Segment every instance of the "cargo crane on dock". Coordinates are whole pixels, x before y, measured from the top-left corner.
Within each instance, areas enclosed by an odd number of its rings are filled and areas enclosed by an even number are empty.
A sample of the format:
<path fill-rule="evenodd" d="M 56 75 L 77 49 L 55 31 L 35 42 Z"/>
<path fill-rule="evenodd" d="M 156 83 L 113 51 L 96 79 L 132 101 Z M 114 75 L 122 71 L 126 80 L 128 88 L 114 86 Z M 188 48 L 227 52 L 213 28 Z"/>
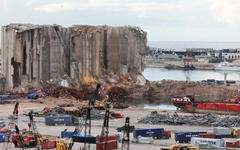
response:
<path fill-rule="evenodd" d="M 183 69 L 186 70 L 195 70 L 195 68 L 192 63 L 192 59 L 191 52 L 187 51 L 186 50 L 186 54 L 185 57 L 183 61 L 184 61 L 184 65 Z"/>
<path fill-rule="evenodd" d="M 129 150 L 130 148 L 130 118 L 128 117 L 126 117 L 124 128 L 123 133 L 122 143 L 122 147 L 121 150 L 126 150 L 124 149 Z"/>
<path fill-rule="evenodd" d="M 36 124 L 33 118 L 32 112 L 29 112 L 28 114 L 30 121 L 29 125 L 28 123 L 29 129 L 31 128 L 37 144 L 37 150 L 41 150 L 42 149 L 41 146 L 41 136 L 38 132 Z"/>
<path fill-rule="evenodd" d="M 18 112 L 19 102 L 16 102 L 14 107 L 13 114 L 8 116 L 9 120 L 8 128 L 9 130 L 13 130 L 17 128 L 16 127 L 18 123 Z M 11 135 L 9 134 L 5 136 L 7 136 L 7 141 L 8 142 L 4 143 L 2 150 L 10 150 L 11 148 L 11 144 L 9 143 L 10 141 L 10 137 Z"/>
<path fill-rule="evenodd" d="M 90 150 L 90 143 L 88 142 L 86 141 L 87 131 L 88 129 L 88 134 L 90 137 L 91 133 L 91 110 L 94 106 L 96 99 L 97 96 L 100 88 L 102 86 L 99 84 L 97 84 L 96 89 L 94 94 L 89 100 L 88 106 L 86 110 L 87 111 L 86 120 L 85 118 L 84 134 L 85 139 L 84 142 L 84 150 L 86 150 L 87 148 L 87 143 L 88 143 L 88 150 Z"/>
<path fill-rule="evenodd" d="M 108 142 L 109 128 L 109 117 L 110 113 L 109 108 L 110 110 L 110 105 L 111 104 L 107 103 L 107 107 L 106 107 L 104 120 L 101 133 L 100 137 L 101 138 L 102 136 L 104 140 L 105 139 L 106 139 L 106 143 L 103 145 L 101 143 L 100 149 L 101 150 L 108 150 L 108 144 L 107 140 Z M 101 139 L 100 139 L 100 143 L 102 142 Z"/>

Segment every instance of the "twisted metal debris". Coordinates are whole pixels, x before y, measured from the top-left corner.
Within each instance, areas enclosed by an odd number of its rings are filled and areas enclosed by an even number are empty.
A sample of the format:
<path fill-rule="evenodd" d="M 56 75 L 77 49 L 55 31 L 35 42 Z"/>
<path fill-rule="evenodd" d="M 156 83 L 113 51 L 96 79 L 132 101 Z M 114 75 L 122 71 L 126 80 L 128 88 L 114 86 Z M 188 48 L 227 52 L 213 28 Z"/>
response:
<path fill-rule="evenodd" d="M 154 111 L 150 113 L 151 114 L 144 117 L 139 120 L 139 123 L 150 124 L 158 124 L 177 125 L 183 124 L 190 125 L 199 125 L 204 126 L 223 127 L 239 127 L 240 125 L 240 117 L 238 116 L 222 116 L 215 114 L 210 113 L 202 115 L 196 115 L 194 114 L 190 116 L 186 116 L 178 115 L 175 111 L 175 114 L 171 115 L 167 113 L 168 114 L 159 114 L 158 112 Z"/>

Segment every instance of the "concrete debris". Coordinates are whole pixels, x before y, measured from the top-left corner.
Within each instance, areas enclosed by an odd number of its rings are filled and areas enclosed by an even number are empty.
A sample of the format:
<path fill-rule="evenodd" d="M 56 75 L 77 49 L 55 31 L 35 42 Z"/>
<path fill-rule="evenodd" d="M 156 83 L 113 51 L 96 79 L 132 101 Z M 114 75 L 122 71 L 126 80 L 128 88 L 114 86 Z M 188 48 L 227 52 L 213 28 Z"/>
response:
<path fill-rule="evenodd" d="M 51 114 L 51 116 L 66 115 L 70 115 L 78 117 L 82 117 L 83 111 L 81 110 L 66 110 L 60 107 L 56 107 L 52 109 L 51 110 L 49 113 L 45 114 L 45 116 L 50 116 Z"/>
<path fill-rule="evenodd" d="M 91 112 L 91 119 L 94 120 L 103 120 L 105 116 L 105 111 L 96 109 L 92 109 Z M 83 113 L 83 118 L 86 119 L 87 113 L 87 109 L 85 109 L 85 111 Z M 109 118 L 112 119 L 112 117 Z"/>
<path fill-rule="evenodd" d="M 107 96 L 108 95 L 110 100 L 118 100 L 128 95 L 128 93 L 124 88 L 118 87 L 114 87 L 110 88 L 107 92 Z"/>
<path fill-rule="evenodd" d="M 146 80 L 143 75 L 138 75 L 137 78 L 137 84 L 142 86 L 146 84 Z"/>
<path fill-rule="evenodd" d="M 158 124 L 175 125 L 179 125 L 183 124 L 192 125 L 211 126 L 216 127 L 236 127 L 240 126 L 240 117 L 238 116 L 222 116 L 210 113 L 208 114 L 201 115 L 197 115 L 193 114 L 192 116 L 183 116 L 179 115 L 175 112 L 176 113 L 172 115 L 168 114 L 159 114 L 158 112 L 154 111 L 150 113 L 152 114 L 145 116 L 139 120 L 139 123 L 150 124 Z"/>
<path fill-rule="evenodd" d="M 224 100 L 229 99 L 236 96 L 240 94 L 239 93 L 236 89 L 238 89 L 237 85 L 230 86 L 216 85 L 205 85 L 200 82 L 193 82 L 177 81 L 163 80 L 160 82 L 148 82 L 148 80 L 144 86 L 142 86 L 138 85 L 134 87 L 132 87 L 128 90 L 130 94 L 129 96 L 134 97 L 142 96 L 144 99 L 148 99 L 164 102 L 166 103 L 166 100 L 170 101 L 172 97 L 176 97 L 177 96 L 182 97 L 188 95 L 194 95 L 196 101 L 200 101 L 209 100 L 207 101 Z"/>
<path fill-rule="evenodd" d="M 57 87 L 53 87 L 45 91 L 50 94 L 50 96 L 58 98 L 61 97 L 65 97 L 69 98 L 73 97 L 77 99 L 85 100 L 89 99 L 90 96 L 93 95 L 93 90 L 89 92 L 90 91 L 84 91 L 83 89 L 79 88 L 70 88 L 59 86 Z"/>
<path fill-rule="evenodd" d="M 135 74 L 137 75 L 143 71 L 143 58 L 146 52 L 146 45 L 147 39 L 146 32 L 142 31 L 139 27 L 122 26 L 124 27 L 100 26 L 76 25 L 66 28 L 59 25 L 43 25 L 21 24 L 11 24 L 6 26 L 2 26 L 2 43 L 2 71 L 3 75 L 6 79 L 6 90 L 20 89 L 24 90 L 28 90 L 29 87 L 39 87 L 39 83 L 43 81 L 48 81 L 51 79 L 59 79 L 66 75 L 71 78 L 79 80 L 84 77 L 94 76 L 100 77 L 109 73 L 113 72 L 118 75 Z M 60 81 L 58 84 L 69 87 L 70 82 Z M 115 79 L 110 82 L 117 82 Z"/>

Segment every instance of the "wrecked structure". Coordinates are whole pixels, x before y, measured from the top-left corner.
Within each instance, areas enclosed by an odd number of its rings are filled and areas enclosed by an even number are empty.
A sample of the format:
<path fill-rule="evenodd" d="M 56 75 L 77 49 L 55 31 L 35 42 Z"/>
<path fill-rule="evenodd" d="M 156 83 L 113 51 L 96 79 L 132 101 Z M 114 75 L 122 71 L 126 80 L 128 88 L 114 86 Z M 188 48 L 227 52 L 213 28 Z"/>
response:
<path fill-rule="evenodd" d="M 94 76 L 99 77 L 110 72 L 112 72 L 118 75 L 125 75 L 128 73 L 141 73 L 143 70 L 143 63 L 142 61 L 146 51 L 146 33 L 137 27 L 124 26 L 122 27 L 99 26 L 76 25 L 66 28 L 59 25 L 43 25 L 21 24 L 11 24 L 6 26 L 2 26 L 2 37 L 1 41 L 2 53 L 2 72 L 6 80 L 6 89 L 10 90 L 22 86 L 26 87 L 30 84 L 33 86 L 37 86 L 40 81 L 45 81 L 56 78 L 60 78 L 66 74 L 73 79 L 79 79 L 88 76 Z"/>

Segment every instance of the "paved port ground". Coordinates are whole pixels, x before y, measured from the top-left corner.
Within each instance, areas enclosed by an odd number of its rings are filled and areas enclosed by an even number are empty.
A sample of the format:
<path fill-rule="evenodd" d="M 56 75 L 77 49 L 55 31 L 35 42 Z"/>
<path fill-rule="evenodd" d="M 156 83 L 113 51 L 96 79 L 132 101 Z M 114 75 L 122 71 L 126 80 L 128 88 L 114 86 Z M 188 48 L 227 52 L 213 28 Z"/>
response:
<path fill-rule="evenodd" d="M 113 108 L 112 111 L 123 113 L 125 117 L 128 116 L 130 117 L 130 124 L 135 126 L 137 128 L 163 128 L 169 130 L 173 132 L 180 131 L 205 131 L 212 132 L 213 127 L 190 126 L 184 125 L 180 126 L 168 125 L 155 125 L 141 124 L 137 121 L 142 117 L 150 113 L 153 110 L 131 107 L 130 108 L 118 110 Z M 18 124 L 20 129 L 28 128 L 29 117 L 22 115 L 24 111 L 31 110 L 29 109 L 34 109 L 35 111 L 42 110 L 47 104 L 42 104 L 38 102 L 29 102 L 29 100 L 20 100 L 19 109 L 19 114 Z M 59 137 L 61 132 L 65 129 L 72 131 L 76 127 L 72 126 L 46 126 L 43 117 L 34 117 L 36 122 L 39 133 L 43 135 L 57 136 Z M 153 144 L 140 144 L 136 143 L 131 133 L 131 139 L 130 150 L 138 150 L 142 149 L 149 150 L 159 150 L 161 147 L 173 144 L 176 144 L 173 138 L 165 140 L 155 140 Z M 14 107 L 14 103 L 10 104 L 0 104 L 0 121 L 8 122 L 8 117 L 12 112 Z M 115 128 L 123 126 L 125 122 L 125 118 L 120 119 L 111 119 L 109 123 L 109 128 L 110 134 L 122 134 L 117 132 Z M 101 133 L 102 125 L 104 120 L 92 120 L 92 134 L 97 135 Z M 75 143 L 72 150 L 79 150 L 84 144 Z M 0 143 L 0 149 L 2 149 L 5 143 Z M 91 149 L 92 150 L 96 149 L 94 144 L 93 146 L 92 144 Z M 55 103 L 47 105 L 48 106 L 53 107 Z M 15 148 L 12 144 L 11 149 L 18 149 L 20 148 Z M 121 143 L 118 144 L 119 149 L 121 149 Z M 169 111 L 170 114 L 174 112 Z M 157 111 L 160 112 L 162 111 Z"/>

